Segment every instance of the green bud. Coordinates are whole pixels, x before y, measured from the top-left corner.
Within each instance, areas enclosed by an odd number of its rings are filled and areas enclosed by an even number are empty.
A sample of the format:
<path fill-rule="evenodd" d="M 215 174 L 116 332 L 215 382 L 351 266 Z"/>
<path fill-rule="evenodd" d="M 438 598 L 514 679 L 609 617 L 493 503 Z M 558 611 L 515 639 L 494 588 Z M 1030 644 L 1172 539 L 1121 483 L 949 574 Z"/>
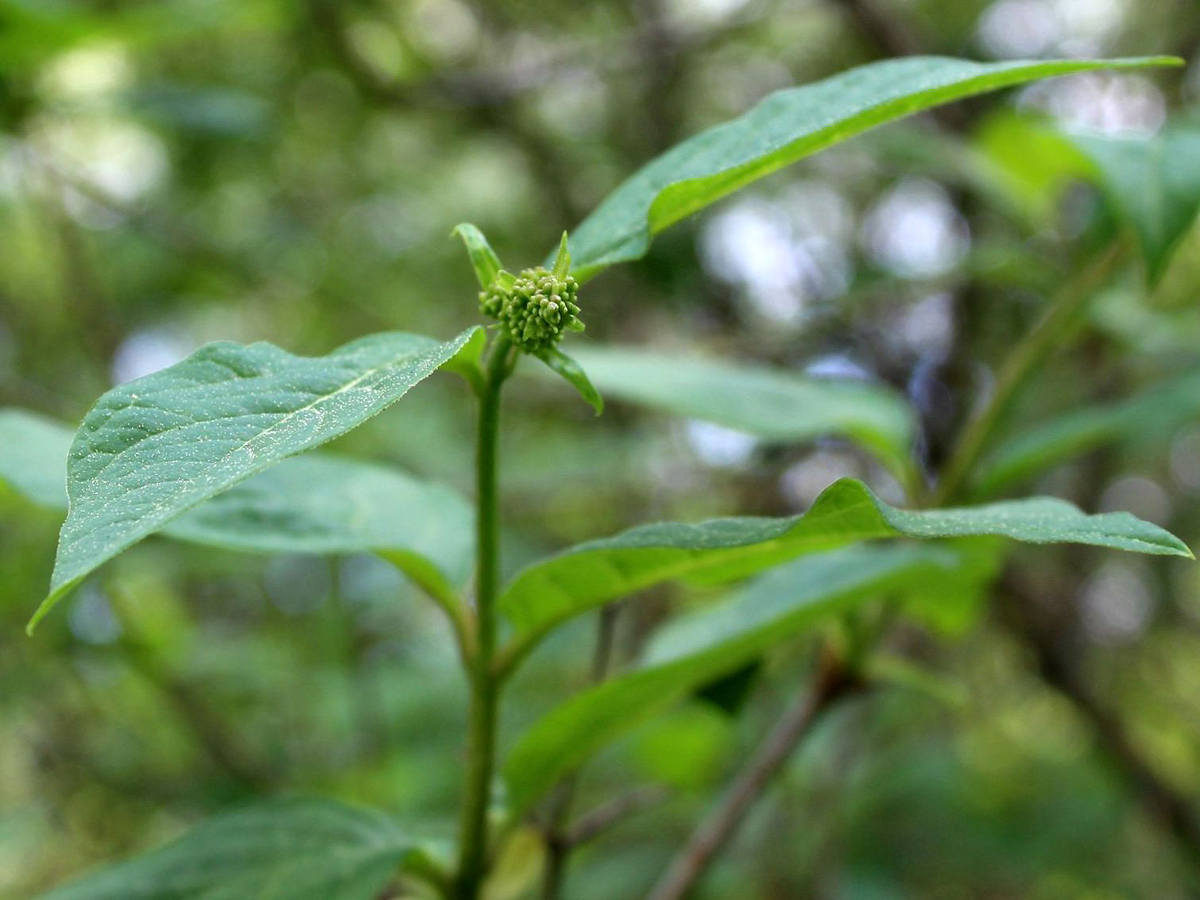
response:
<path fill-rule="evenodd" d="M 583 323 L 578 319 L 579 307 L 575 302 L 578 295 L 578 284 L 570 274 L 559 276 L 542 267 L 524 270 L 509 283 L 498 280 L 479 294 L 480 309 L 483 314 L 500 321 L 514 343 L 525 352 L 535 353 L 555 346 L 566 330 L 583 331 Z"/>

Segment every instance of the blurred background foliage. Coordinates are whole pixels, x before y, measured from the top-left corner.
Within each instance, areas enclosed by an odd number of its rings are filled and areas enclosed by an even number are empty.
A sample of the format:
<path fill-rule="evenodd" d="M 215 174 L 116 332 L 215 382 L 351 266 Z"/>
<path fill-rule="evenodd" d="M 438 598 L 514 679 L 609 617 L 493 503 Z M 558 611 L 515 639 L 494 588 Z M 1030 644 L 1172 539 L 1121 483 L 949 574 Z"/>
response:
<path fill-rule="evenodd" d="M 175 362 L 208 339 L 265 340 L 316 355 L 370 330 L 398 328 L 446 337 L 477 319 L 473 274 L 449 230 L 464 218 L 481 226 L 510 268 L 534 263 L 626 174 L 685 135 L 742 111 L 765 93 L 879 58 L 920 52 L 979 58 L 1178 53 L 1190 64 L 1176 71 L 1077 75 L 962 104 L 874 133 L 787 170 L 662 235 L 644 261 L 606 273 L 582 292 L 588 343 L 621 342 L 894 386 L 921 417 L 919 454 L 930 471 L 1050 294 L 1099 248 L 1130 229 L 1152 262 L 1128 267 L 1096 301 L 1075 342 L 1054 356 L 1013 417 L 1026 428 L 1089 405 L 1090 450 L 1046 469 L 1031 465 L 980 491 L 1054 493 L 1093 511 L 1127 509 L 1200 544 L 1200 404 L 1195 399 L 1200 231 L 1170 193 L 1200 168 L 1200 144 L 1189 129 L 1200 102 L 1200 7 L 1192 0 L 607 0 L 583 4 L 504 0 L 1 0 L 0 5 L 0 402 L 74 423 L 107 387 Z M 22 628 L 47 584 L 59 518 L 0 488 L 0 897 L 20 900 L 93 864 L 155 844 L 214 811 L 259 794 L 310 790 L 382 805 L 449 839 L 462 765 L 463 692 L 447 630 L 394 569 L 376 558 L 253 557 L 149 540 L 90 580 L 31 641 Z M 937 671 L 845 706 L 803 751 L 701 893 L 710 898 L 1176 898 L 1200 892 L 1200 569 L 1079 548 L 1021 550 L 987 608 L 950 634 L 903 624 L 890 640 Z M 559 383 L 530 377 L 511 395 L 503 456 L 510 567 L 543 551 L 652 518 L 796 511 L 839 475 L 860 475 L 893 503 L 905 498 L 889 473 L 847 442 L 768 443 L 710 423 L 671 420 L 614 402 L 599 421 Z M 606 834 L 574 860 L 573 899 L 638 896 L 807 670 L 804 641 L 768 658 L 745 690 L 739 717 L 701 698 L 618 744 L 588 771 L 581 809 L 634 782 L 665 785 L 668 800 Z M 471 419 L 465 391 L 443 376 L 335 447 L 469 489 Z M 566 628 L 519 678 L 503 726 L 511 734 L 586 682 L 590 629 Z M 657 589 L 623 612 L 617 634 L 622 660 L 683 594 Z M 1160 164 L 1177 163 L 1160 194 L 1149 162 L 1105 158 L 1096 136 L 1141 139 L 1160 134 Z M 540 846 L 518 841 L 499 898 L 526 894 Z M 1154 231 L 1172 216 L 1178 247 Z"/>

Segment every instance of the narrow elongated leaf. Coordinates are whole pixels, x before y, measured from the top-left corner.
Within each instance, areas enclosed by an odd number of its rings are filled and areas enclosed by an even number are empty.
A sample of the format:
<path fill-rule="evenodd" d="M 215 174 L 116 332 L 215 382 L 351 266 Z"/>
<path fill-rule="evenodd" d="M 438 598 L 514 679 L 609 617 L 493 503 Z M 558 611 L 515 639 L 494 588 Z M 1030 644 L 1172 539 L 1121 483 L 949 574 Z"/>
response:
<path fill-rule="evenodd" d="M 671 356 L 629 347 L 590 347 L 575 348 L 574 354 L 596 386 L 608 395 L 682 416 L 709 421 L 774 442 L 810 440 L 822 436 L 845 436 L 867 447 L 905 482 L 912 471 L 911 452 L 915 417 L 909 404 L 898 394 L 882 386 L 861 382 L 815 378 L 749 365 L 735 365 L 719 361 Z"/>
<path fill-rule="evenodd" d="M 473 511 L 455 491 L 439 484 L 424 482 L 385 466 L 319 454 L 288 459 L 203 503 L 167 524 L 161 532 L 172 538 L 210 546 L 261 553 L 377 553 L 392 561 L 438 598 L 446 599 L 469 576 L 473 544 Z M 65 425 L 15 409 L 0 410 L 0 477 L 36 504 L 54 509 L 66 509 L 66 459 L 73 434 Z"/>
<path fill-rule="evenodd" d="M 514 813 L 527 809 L 560 779 L 616 738 L 691 691 L 748 663 L 773 645 L 801 633 L 819 619 L 865 601 L 908 592 L 953 573 L 957 555 L 946 547 L 927 546 L 852 547 L 802 558 L 778 568 L 742 589 L 731 599 L 698 613 L 676 620 L 654 639 L 639 669 L 581 693 L 551 711 L 519 739 L 504 764 L 503 773 Z"/>
<path fill-rule="evenodd" d="M 453 233 L 459 236 L 463 241 L 480 287 L 485 289 L 491 286 L 502 268 L 500 260 L 481 231 L 471 223 L 463 223 L 456 226 Z"/>
<path fill-rule="evenodd" d="M 605 603 L 661 581 L 688 577 L 716 581 L 745 576 L 803 554 L 865 539 L 904 537 L 933 538 L 997 535 L 1031 543 L 1082 543 L 1153 554 L 1191 556 L 1189 549 L 1169 532 L 1126 513 L 1087 515 L 1070 503 L 1052 498 L 1035 498 L 971 507 L 934 510 L 902 510 L 881 501 L 859 480 L 843 478 L 824 490 L 806 513 L 790 518 L 720 518 L 696 524 L 664 523 L 637 527 L 612 537 L 587 542 L 523 569 L 506 588 L 498 602 L 524 647 L 560 622 Z"/>
<path fill-rule="evenodd" d="M 977 495 L 990 495 L 1081 453 L 1112 443 L 1142 441 L 1156 436 L 1168 438 L 1173 430 L 1188 421 L 1200 419 L 1200 373 L 1193 371 L 1121 403 L 1079 409 L 1025 432 L 1002 444 L 982 462 L 972 488 Z"/>
<path fill-rule="evenodd" d="M 603 410 L 603 399 L 591 382 L 588 375 L 576 360 L 564 353 L 556 347 L 551 347 L 541 351 L 537 355 L 548 367 L 575 388 L 582 398 L 600 415 Z"/>
<path fill-rule="evenodd" d="M 570 236 L 574 275 L 581 280 L 614 263 L 642 257 L 655 233 L 761 177 L 873 127 L 943 103 L 1040 78 L 1089 70 L 1181 64 L 1179 60 L 1164 57 L 1111 60 L 1012 61 L 984 63 L 937 57 L 906 57 L 869 64 L 812 84 L 773 93 L 742 116 L 692 137 L 646 165 L 616 189 Z"/>
<path fill-rule="evenodd" d="M 478 329 L 472 327 L 447 343 L 405 333 L 383 333 L 350 343 L 322 358 L 299 358 L 265 342 L 246 346 L 225 342 L 208 345 L 177 365 L 107 392 L 89 412 L 76 435 L 68 459 L 69 512 L 61 532 L 50 592 L 30 623 L 31 628 L 73 586 L 98 566 L 201 502 L 290 456 L 342 435 L 389 406 L 465 348 Z"/>
<path fill-rule="evenodd" d="M 1075 136 L 1071 139 L 1095 164 L 1100 185 L 1136 236 L 1145 261 L 1148 281 L 1154 285 L 1166 270 L 1175 249 L 1195 223 L 1200 209 L 1200 128 L 1191 125 L 1170 127 L 1160 134 L 1146 138 Z"/>
<path fill-rule="evenodd" d="M 39 900 L 374 900 L 406 861 L 420 854 L 392 820 L 381 813 L 316 799 L 274 802 L 215 817 L 158 851 L 99 871 L 75 883 L 44 894 Z"/>

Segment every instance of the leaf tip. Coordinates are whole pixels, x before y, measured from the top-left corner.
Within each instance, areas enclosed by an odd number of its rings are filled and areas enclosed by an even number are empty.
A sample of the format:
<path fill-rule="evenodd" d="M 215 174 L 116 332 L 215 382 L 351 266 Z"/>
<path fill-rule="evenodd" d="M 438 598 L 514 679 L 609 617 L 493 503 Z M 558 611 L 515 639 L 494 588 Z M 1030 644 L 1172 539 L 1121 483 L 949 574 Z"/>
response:
<path fill-rule="evenodd" d="M 463 241 L 480 286 L 486 290 L 494 282 L 501 267 L 500 261 L 483 234 L 478 227 L 468 222 L 462 222 L 455 226 L 449 237 L 459 237 Z"/>
<path fill-rule="evenodd" d="M 570 273 L 571 258 L 568 243 L 569 241 L 568 234 L 565 230 L 562 235 L 552 269 L 554 276 L 558 278 L 563 278 Z"/>
<path fill-rule="evenodd" d="M 46 616 L 57 602 L 58 594 L 51 594 L 44 599 L 35 611 L 25 627 L 25 632 L 28 637 L 33 637 L 35 631 L 40 623 Z"/>

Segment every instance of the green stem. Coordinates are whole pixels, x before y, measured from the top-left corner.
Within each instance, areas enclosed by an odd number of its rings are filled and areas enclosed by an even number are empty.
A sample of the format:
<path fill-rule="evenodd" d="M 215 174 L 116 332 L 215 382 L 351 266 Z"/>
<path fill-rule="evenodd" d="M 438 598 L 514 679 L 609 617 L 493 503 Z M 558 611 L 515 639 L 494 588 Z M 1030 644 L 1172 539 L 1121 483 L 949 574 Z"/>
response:
<path fill-rule="evenodd" d="M 459 900 L 477 900 L 487 867 L 488 835 L 487 821 L 491 784 L 494 771 L 499 683 L 493 672 L 493 659 L 496 639 L 495 604 L 498 582 L 498 552 L 499 538 L 497 476 L 498 440 L 502 384 L 511 371 L 511 342 L 503 333 L 495 339 L 487 366 L 486 379 L 480 391 L 476 461 L 477 499 L 475 638 L 474 652 L 469 662 L 471 699 L 469 717 L 468 762 L 459 841 L 459 861 L 454 896 Z"/>
<path fill-rule="evenodd" d="M 1040 321 L 1012 351 L 998 374 L 993 395 L 986 407 L 965 428 L 944 468 L 931 505 L 935 507 L 943 506 L 959 493 L 997 428 L 1005 419 L 1020 389 L 1031 372 L 1039 366 L 1061 342 L 1078 320 L 1078 315 L 1095 292 L 1105 284 L 1123 257 L 1123 246 L 1118 241 L 1099 255 L 1064 286 Z"/>

